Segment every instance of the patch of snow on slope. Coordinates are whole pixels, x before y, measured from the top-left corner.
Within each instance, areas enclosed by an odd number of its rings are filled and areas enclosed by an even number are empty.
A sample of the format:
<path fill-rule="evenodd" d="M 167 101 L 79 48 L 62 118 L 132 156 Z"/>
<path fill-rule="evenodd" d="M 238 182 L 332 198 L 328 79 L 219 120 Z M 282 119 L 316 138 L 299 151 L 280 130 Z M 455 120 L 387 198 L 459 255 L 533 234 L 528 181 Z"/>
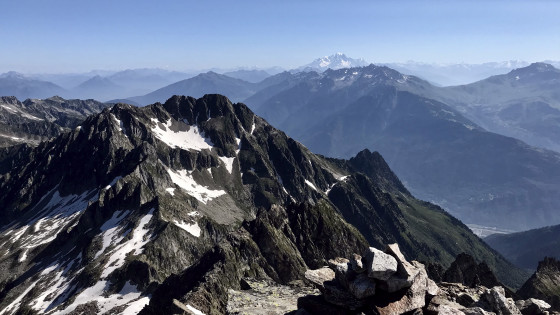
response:
<path fill-rule="evenodd" d="M 197 125 L 188 126 L 188 131 L 178 131 L 176 132 L 170 129 L 172 125 L 172 119 L 168 120 L 165 125 L 161 124 L 157 119 L 153 118 L 150 120 L 156 125 L 151 129 L 157 138 L 173 148 L 177 147 L 182 149 L 199 151 L 203 149 L 212 149 L 213 145 L 210 139 L 205 138 L 203 132 L 199 130 Z"/>
<path fill-rule="evenodd" d="M 306 179 L 305 178 L 305 183 L 310 187 L 316 191 L 318 191 L 318 190 L 313 183 L 312 183 Z"/>
<path fill-rule="evenodd" d="M 120 120 L 112 113 L 110 114 L 112 118 L 116 121 L 117 125 L 118 126 L 120 131 L 124 134 L 126 135 L 126 129 L 125 129 L 123 124 L 121 120 Z"/>
<path fill-rule="evenodd" d="M 183 189 L 190 195 L 194 197 L 201 202 L 205 204 L 209 201 L 227 193 L 223 190 L 211 190 L 206 187 L 201 185 L 197 183 L 187 170 L 182 170 L 174 171 L 170 169 L 167 170 L 173 182 Z"/>
<path fill-rule="evenodd" d="M 235 159 L 235 157 L 219 157 L 224 163 L 226 167 L 226 168 L 230 174 L 233 172 L 233 163 Z"/>
<path fill-rule="evenodd" d="M 78 305 L 87 303 L 92 301 L 96 301 L 100 310 L 100 314 L 104 313 L 116 307 L 128 304 L 130 308 L 134 305 L 133 309 L 138 309 L 139 307 L 149 303 L 149 297 L 142 297 L 136 286 L 133 286 L 130 282 L 126 282 L 124 286 L 120 292 L 106 296 L 106 290 L 110 284 L 106 281 L 99 281 L 94 286 L 90 287 L 83 291 L 77 296 L 72 304 L 65 309 L 53 314 L 66 314 L 74 311 Z M 123 312 L 122 314 L 128 314 Z"/>
<path fill-rule="evenodd" d="M 100 278 L 104 279 L 108 276 L 115 270 L 119 268 L 124 264 L 126 256 L 130 253 L 137 256 L 143 252 L 143 247 L 151 240 L 148 236 L 149 230 L 146 226 L 152 218 L 154 209 L 151 209 L 147 214 L 140 219 L 137 227 L 132 232 L 132 237 L 121 244 L 117 245 L 106 264 L 103 272 Z"/>
<path fill-rule="evenodd" d="M 58 190 L 53 189 L 42 197 L 32 210 L 38 214 L 24 224 L 20 223 L 13 224 L 0 232 L 0 241 L 4 241 L 8 244 L 14 245 L 15 244 L 24 251 L 19 258 L 20 262 L 24 261 L 27 257 L 28 250 L 44 244 L 49 243 L 54 240 L 60 231 L 79 218 L 82 211 L 87 208 L 88 202 L 97 198 L 95 191 L 91 191 L 85 192 L 80 195 L 73 195 L 61 196 Z"/>
<path fill-rule="evenodd" d="M 126 235 L 119 235 L 119 233 L 122 229 L 122 227 L 118 225 L 126 218 L 130 211 L 122 211 L 118 210 L 113 213 L 112 217 L 103 224 L 100 229 L 102 232 L 101 236 L 102 238 L 102 247 L 96 254 L 94 258 L 98 257 L 112 244 L 119 244 Z"/>
<path fill-rule="evenodd" d="M 165 189 L 170 195 L 174 196 L 174 194 L 175 188 L 167 188 Z"/>
<path fill-rule="evenodd" d="M 106 190 L 111 188 L 112 186 L 116 184 L 116 182 L 122 178 L 122 176 L 118 176 L 116 177 L 112 180 L 110 184 L 108 184 L 105 188 Z"/>
<path fill-rule="evenodd" d="M 199 237 L 201 233 L 201 230 L 196 221 L 193 223 L 186 223 L 183 221 L 180 222 L 176 220 L 174 220 L 174 224 L 178 227 L 186 231 L 192 235 L 196 237 Z"/>
<path fill-rule="evenodd" d="M 10 314 L 14 314 L 15 310 L 17 310 L 19 307 L 23 298 L 35 287 L 38 281 L 33 282 L 35 283 L 30 284 L 18 298 L 17 298 L 5 308 L 2 310 L 0 310 L 0 315 L 9 313 Z"/>

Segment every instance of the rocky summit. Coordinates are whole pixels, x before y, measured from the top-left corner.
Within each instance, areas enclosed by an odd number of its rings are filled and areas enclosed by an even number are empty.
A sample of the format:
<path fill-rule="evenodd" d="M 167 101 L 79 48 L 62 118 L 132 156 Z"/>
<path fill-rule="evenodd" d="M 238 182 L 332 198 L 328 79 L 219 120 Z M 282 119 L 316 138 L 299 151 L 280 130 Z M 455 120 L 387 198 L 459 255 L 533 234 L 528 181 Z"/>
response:
<path fill-rule="evenodd" d="M 377 152 L 363 151 L 350 160 L 330 159 L 316 155 L 257 116 L 242 104 L 233 104 L 222 95 L 207 95 L 201 98 L 175 96 L 164 102 L 140 108 L 124 104 L 117 104 L 85 119 L 80 125 L 34 147 L 20 146 L 0 158 L 0 314 L 176 314 L 217 314 L 241 312 L 259 304 L 268 294 L 285 298 L 267 304 L 267 312 L 288 312 L 290 304 L 295 309 L 296 298 L 313 292 L 305 275 L 328 264 L 331 270 L 316 276 L 340 278 L 350 270 L 361 275 L 347 281 L 348 287 L 330 283 L 324 285 L 323 292 L 352 302 L 355 310 L 361 307 L 362 300 L 378 296 L 382 292 L 394 297 L 410 289 L 435 293 L 424 266 L 416 261 L 408 262 L 404 257 L 448 267 L 459 253 L 466 252 L 495 272 L 499 280 L 510 287 L 518 287 L 528 275 L 509 263 L 472 233 L 466 226 L 438 207 L 416 199 L 405 188 Z M 407 299 L 417 309 L 426 296 L 412 294 Z M 371 249 L 394 243 L 382 251 Z"/>

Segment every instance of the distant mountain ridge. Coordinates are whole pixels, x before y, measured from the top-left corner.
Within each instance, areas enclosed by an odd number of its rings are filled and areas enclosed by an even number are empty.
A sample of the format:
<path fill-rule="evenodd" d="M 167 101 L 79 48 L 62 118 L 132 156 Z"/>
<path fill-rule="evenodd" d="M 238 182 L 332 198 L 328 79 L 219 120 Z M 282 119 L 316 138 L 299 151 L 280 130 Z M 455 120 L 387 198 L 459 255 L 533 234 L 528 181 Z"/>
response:
<path fill-rule="evenodd" d="M 538 263 L 546 257 L 552 257 L 560 260 L 560 225 L 555 225 L 516 233 L 506 234 L 494 234 L 484 238 L 484 241 L 507 258 L 510 261 L 518 267 L 531 270 L 536 270 Z"/>
<path fill-rule="evenodd" d="M 449 87 L 439 90 L 439 99 L 455 107 L 464 115 L 478 124 L 491 131 L 520 139 L 532 145 L 560 152 L 560 80 L 560 70 L 549 64 L 543 63 L 534 63 L 526 67 L 513 70 L 506 74 L 493 76 L 477 82 L 463 86 Z"/>
<path fill-rule="evenodd" d="M 14 96 L 22 100 L 30 98 L 45 98 L 57 95 L 64 95 L 67 91 L 63 88 L 50 82 L 33 79 L 15 72 L 11 72 L 0 75 L 0 96 Z"/>
<path fill-rule="evenodd" d="M 92 100 L 66 100 L 60 97 L 55 96 L 44 100 L 36 99 L 27 99 L 23 103 L 14 97 L 0 97 L 0 147 L 6 147 L 24 143 L 32 145 L 36 145 L 41 141 L 57 136 L 64 132 L 76 127 L 89 115 L 101 112 L 108 105 Z"/>
<path fill-rule="evenodd" d="M 518 230 L 537 227 L 560 221 L 556 211 L 560 192 L 560 154 L 531 147 L 520 141 L 486 131 L 467 117 L 451 103 L 438 101 L 446 90 L 413 76 L 404 75 L 390 68 L 371 65 L 367 67 L 325 71 L 321 74 L 314 72 L 289 76 L 247 99 L 246 103 L 260 115 L 318 153 L 336 157 L 350 157 L 366 147 L 380 152 L 413 194 L 441 205 L 465 222 Z M 512 220 L 502 220 L 505 215 Z"/>

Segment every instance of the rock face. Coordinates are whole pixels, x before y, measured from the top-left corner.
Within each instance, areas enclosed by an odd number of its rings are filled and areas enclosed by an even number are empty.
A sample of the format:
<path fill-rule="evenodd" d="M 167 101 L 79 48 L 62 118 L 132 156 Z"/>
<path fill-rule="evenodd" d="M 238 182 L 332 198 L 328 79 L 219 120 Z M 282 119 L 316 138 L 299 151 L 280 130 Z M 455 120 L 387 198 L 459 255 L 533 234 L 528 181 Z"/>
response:
<path fill-rule="evenodd" d="M 519 296 L 526 299 L 533 298 L 544 300 L 546 302 L 551 305 L 551 310 L 560 311 L 560 262 L 554 258 L 547 257 L 539 263 L 537 270 L 517 292 Z"/>

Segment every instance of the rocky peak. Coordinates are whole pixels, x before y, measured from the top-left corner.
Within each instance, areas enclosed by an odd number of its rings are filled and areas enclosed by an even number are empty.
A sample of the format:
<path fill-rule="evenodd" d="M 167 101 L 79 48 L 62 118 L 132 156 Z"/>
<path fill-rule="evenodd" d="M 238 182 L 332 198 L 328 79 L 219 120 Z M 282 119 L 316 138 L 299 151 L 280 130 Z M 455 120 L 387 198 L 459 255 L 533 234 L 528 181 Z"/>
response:
<path fill-rule="evenodd" d="M 18 99 L 14 96 L 1 96 L 0 99 L 0 103 L 10 105 L 17 105 L 21 104 Z"/>

